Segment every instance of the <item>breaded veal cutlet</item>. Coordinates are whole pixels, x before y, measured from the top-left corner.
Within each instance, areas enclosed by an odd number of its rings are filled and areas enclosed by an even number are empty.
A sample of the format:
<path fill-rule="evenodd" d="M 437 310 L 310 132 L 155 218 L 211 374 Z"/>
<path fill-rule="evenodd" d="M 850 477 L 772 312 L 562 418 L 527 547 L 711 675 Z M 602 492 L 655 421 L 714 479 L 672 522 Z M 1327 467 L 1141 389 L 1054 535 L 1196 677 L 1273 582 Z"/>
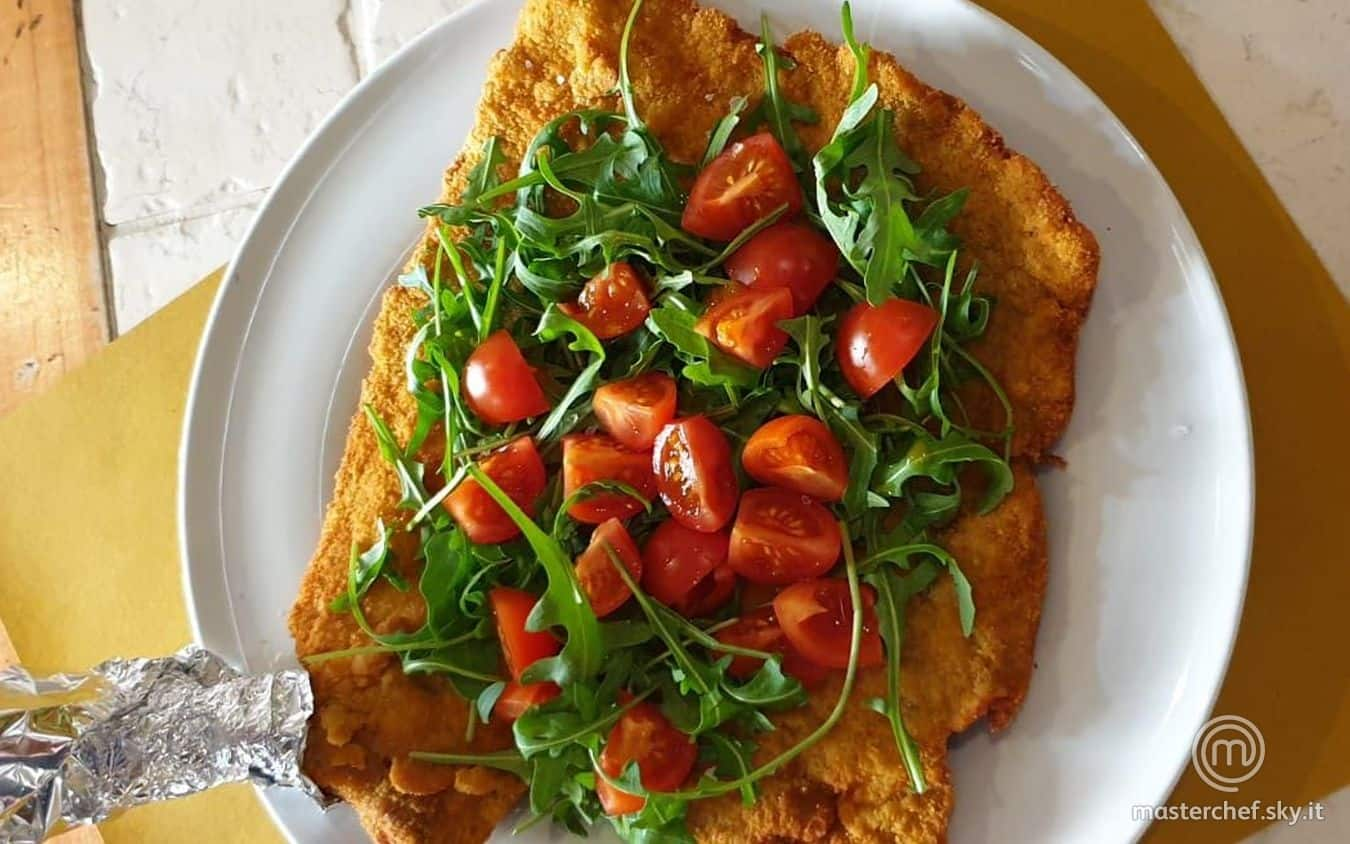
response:
<path fill-rule="evenodd" d="M 972 637 L 962 636 L 950 579 L 942 579 L 910 606 L 903 655 L 903 702 L 906 721 L 921 747 L 930 788 L 923 796 L 911 793 L 887 721 L 864 707 L 863 700 L 883 695 L 884 670 L 863 671 L 848 714 L 831 734 L 765 783 L 759 803 L 747 808 L 732 796 L 691 806 L 689 828 L 702 842 L 942 841 L 954 800 L 946 759 L 948 738 L 984 716 L 995 731 L 1011 723 L 1026 693 L 1046 579 L 1046 528 L 1033 470 L 1064 431 L 1073 406 L 1075 349 L 1097 277 L 1097 243 L 1035 164 L 1006 147 L 1000 135 L 963 102 L 918 81 L 889 54 L 873 52 L 870 71 L 906 152 L 922 166 L 919 190 L 970 188 L 969 201 L 951 226 L 980 267 L 979 289 L 998 300 L 986 334 L 971 350 L 1002 382 L 1014 409 L 1014 490 L 992 514 L 963 513 L 940 539 L 961 561 L 979 608 Z M 463 741 L 467 706 L 440 677 L 407 677 L 391 655 L 329 661 L 311 668 L 317 707 L 304 767 L 317 784 L 354 806 L 370 835 L 379 842 L 482 842 L 522 796 L 523 786 L 509 774 L 480 768 L 438 767 L 408 760 L 410 750 L 481 751 L 509 745 L 509 732 L 496 725 L 478 731 L 473 743 Z M 513 44 L 494 58 L 472 133 L 444 178 L 444 198 L 457 198 L 486 138 L 497 136 L 513 168 L 540 125 L 561 113 L 583 107 L 616 108 L 617 50 L 630 0 L 527 0 Z M 754 38 L 723 13 L 685 0 L 646 0 L 629 55 L 638 104 L 651 128 L 675 160 L 697 162 L 710 130 L 736 95 L 757 99 L 764 83 Z M 352 425 L 319 542 L 289 619 L 299 656 L 365 644 L 350 615 L 329 612 L 329 602 L 345 589 L 351 543 L 369 543 L 376 518 L 393 519 L 399 484 L 379 453 L 371 430 L 358 412 Z M 370 347 L 372 362 L 360 399 L 378 409 L 400 439 L 408 438 L 417 412 L 404 383 L 403 359 L 422 294 L 396 285 L 386 293 Z M 809 150 L 825 143 L 845 104 L 855 66 L 849 50 L 805 31 L 780 45 L 797 63 L 781 80 L 789 96 L 816 109 L 820 122 L 800 129 Z M 381 632 L 415 630 L 424 620 L 421 598 L 379 582 L 365 599 L 366 615 Z M 805 708 L 779 716 L 759 752 L 768 756 L 820 722 L 839 688 L 827 683 Z M 1002 426 L 1001 412 L 982 394 L 971 393 L 968 405 L 987 428 Z M 415 580 L 412 547 L 395 547 L 405 577 Z"/>

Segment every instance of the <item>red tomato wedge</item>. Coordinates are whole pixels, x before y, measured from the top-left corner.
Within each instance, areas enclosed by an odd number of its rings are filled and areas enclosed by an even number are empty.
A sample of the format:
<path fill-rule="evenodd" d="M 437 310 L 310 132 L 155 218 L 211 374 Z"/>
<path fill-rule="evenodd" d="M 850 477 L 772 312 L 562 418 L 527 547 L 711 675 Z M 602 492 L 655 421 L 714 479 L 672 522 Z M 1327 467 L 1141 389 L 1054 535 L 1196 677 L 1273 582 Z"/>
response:
<path fill-rule="evenodd" d="M 522 684 L 513 680 L 508 681 L 502 693 L 494 705 L 493 716 L 507 723 L 511 723 L 517 720 L 530 708 L 552 700 L 561 694 L 561 688 L 552 682 Z"/>
<path fill-rule="evenodd" d="M 610 265 L 600 274 L 589 280 L 584 286 L 575 303 L 569 303 L 559 306 L 565 313 L 581 322 L 600 339 L 610 339 L 629 333 L 642 324 L 651 308 L 645 284 L 633 267 L 626 263 L 619 262 Z"/>
<path fill-rule="evenodd" d="M 839 669 L 847 668 L 854 614 L 847 583 L 843 580 L 820 579 L 798 582 L 784 589 L 774 600 L 773 610 L 787 639 L 806 659 L 820 666 Z M 859 657 L 860 667 L 874 667 L 883 664 L 884 654 L 875 611 L 875 595 L 869 586 L 860 586 L 863 618 Z"/>
<path fill-rule="evenodd" d="M 648 537 L 643 547 L 643 587 L 652 597 L 687 617 L 709 616 L 730 599 L 736 589 L 736 575 L 726 564 L 729 536 L 725 531 L 707 533 L 693 530 L 672 519 L 659 524 Z"/>
<path fill-rule="evenodd" d="M 714 637 L 727 644 L 750 649 L 782 654 L 782 666 L 785 673 L 795 678 L 808 688 L 815 688 L 828 676 L 829 669 L 811 662 L 801 655 L 787 640 L 775 617 L 771 606 L 764 606 L 750 612 L 733 624 L 717 632 Z M 747 679 L 757 672 L 763 664 L 763 660 L 748 656 L 738 655 L 733 658 L 728 671 L 732 676 L 741 679 Z"/>
<path fill-rule="evenodd" d="M 785 203 L 789 217 L 803 208 L 804 197 L 788 156 L 776 139 L 767 131 L 734 143 L 712 161 L 696 178 L 680 224 L 686 231 L 713 240 L 730 241 L 746 228 Z"/>
<path fill-rule="evenodd" d="M 714 532 L 725 526 L 735 512 L 739 489 L 732 462 L 731 449 L 724 433 L 712 422 L 701 415 L 680 419 L 665 426 L 657 437 L 652 454 L 652 470 L 656 477 L 656 486 L 674 519 L 695 531 Z"/>
<path fill-rule="evenodd" d="M 693 588 L 682 598 L 670 605 L 680 614 L 688 618 L 694 618 L 712 615 L 730 600 L 735 593 L 737 578 L 734 571 L 728 566 L 724 564 L 717 567 L 709 574 L 696 583 Z"/>
<path fill-rule="evenodd" d="M 677 398 L 675 380 L 665 373 L 651 372 L 628 379 L 603 385 L 593 395 L 593 410 L 602 428 L 627 448 L 641 450 L 650 449 L 660 429 L 675 417 Z"/>
<path fill-rule="evenodd" d="M 744 493 L 732 532 L 727 562 L 737 574 L 755 583 L 783 584 L 823 575 L 833 567 L 842 549 L 839 530 L 831 511 L 813 499 L 796 492 L 774 487 L 751 489 Z"/>
<path fill-rule="evenodd" d="M 641 580 L 643 567 L 639 550 L 628 532 L 618 519 L 610 518 L 598 526 L 592 534 L 589 545 L 576 561 L 576 573 L 578 580 L 596 615 L 602 617 L 615 611 L 626 602 L 632 593 L 614 566 L 606 548 L 612 548 L 635 581 Z"/>
<path fill-rule="evenodd" d="M 842 499 L 848 484 L 848 462 L 840 444 L 826 425 L 813 416 L 797 414 L 776 418 L 764 424 L 751 435 L 742 452 L 742 464 L 749 475 L 761 483 L 785 488 L 825 501 L 837 501 Z"/>
<path fill-rule="evenodd" d="M 892 298 L 875 307 L 864 302 L 853 306 L 840 322 L 836 338 L 836 352 L 843 376 L 862 398 L 870 398 L 896 377 L 920 350 L 938 322 L 939 314 L 931 308 L 913 301 Z"/>
<path fill-rule="evenodd" d="M 757 233 L 727 260 L 725 266 L 728 276 L 735 281 L 754 288 L 786 288 L 792 293 L 794 317 L 807 313 L 837 274 L 840 256 L 834 242 L 807 223 L 791 221 L 776 223 Z"/>
<path fill-rule="evenodd" d="M 606 480 L 622 482 L 634 488 L 649 501 L 657 493 L 649 452 L 626 449 L 609 436 L 595 434 L 582 434 L 563 437 L 563 496 L 569 496 L 589 483 Z M 571 517 L 583 523 L 598 524 L 612 518 L 625 519 L 643 510 L 643 504 L 631 496 L 621 492 L 600 492 L 571 505 L 568 512 Z"/>
<path fill-rule="evenodd" d="M 527 513 L 532 514 L 537 500 L 547 484 L 545 467 L 532 438 L 525 436 L 516 439 L 479 461 L 478 466 L 519 506 Z M 497 544 L 519 536 L 520 530 L 508 515 L 476 480 L 465 477 L 442 504 L 471 541 L 478 544 Z"/>
<path fill-rule="evenodd" d="M 670 724 L 657 707 L 644 701 L 638 703 L 622 715 L 611 731 L 599 758 L 599 768 L 610 778 L 617 779 L 631 762 L 637 763 L 643 788 L 653 792 L 673 791 L 690 775 L 697 757 L 696 745 L 689 737 Z M 645 798 L 630 794 L 608 784 L 604 778 L 597 776 L 597 792 L 605 812 L 612 816 L 639 812 L 645 804 Z"/>
<path fill-rule="evenodd" d="M 745 288 L 720 299 L 705 311 L 696 323 L 695 330 L 723 351 L 754 367 L 762 369 L 770 365 L 787 344 L 789 336 L 777 323 L 793 317 L 793 304 L 791 292 L 783 288 Z"/>
<path fill-rule="evenodd" d="M 525 670 L 537 660 L 556 655 L 560 650 L 560 642 L 548 631 L 526 631 L 526 620 L 539 599 L 535 596 L 522 590 L 505 587 L 496 587 L 489 592 L 489 601 L 496 620 L 497 631 L 507 667 L 513 679 L 518 681 Z"/>
<path fill-rule="evenodd" d="M 528 365 L 511 335 L 504 329 L 493 333 L 469 355 L 464 368 L 462 390 L 471 410 L 487 424 L 502 425 L 547 413 L 550 408 L 547 398 L 535 377 L 534 370 Z"/>

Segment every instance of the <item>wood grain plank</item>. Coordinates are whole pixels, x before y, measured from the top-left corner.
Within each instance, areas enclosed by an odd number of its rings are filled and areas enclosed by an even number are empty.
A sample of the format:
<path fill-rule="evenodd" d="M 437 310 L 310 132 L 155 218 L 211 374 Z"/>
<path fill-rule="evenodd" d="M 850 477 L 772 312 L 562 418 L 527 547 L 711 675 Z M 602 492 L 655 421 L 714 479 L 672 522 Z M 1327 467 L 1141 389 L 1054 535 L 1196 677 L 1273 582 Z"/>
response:
<path fill-rule="evenodd" d="M 48 839 L 46 844 L 99 844 L 104 840 L 95 826 L 85 825 L 67 831 L 61 834 Z M 0 670 L 18 663 L 18 656 L 5 628 L 2 620 L 0 620 Z"/>
<path fill-rule="evenodd" d="M 32 394 L 45 389 L 107 342 L 109 330 L 82 90 L 74 0 L 0 0 L 0 175 L 0 414 Z"/>

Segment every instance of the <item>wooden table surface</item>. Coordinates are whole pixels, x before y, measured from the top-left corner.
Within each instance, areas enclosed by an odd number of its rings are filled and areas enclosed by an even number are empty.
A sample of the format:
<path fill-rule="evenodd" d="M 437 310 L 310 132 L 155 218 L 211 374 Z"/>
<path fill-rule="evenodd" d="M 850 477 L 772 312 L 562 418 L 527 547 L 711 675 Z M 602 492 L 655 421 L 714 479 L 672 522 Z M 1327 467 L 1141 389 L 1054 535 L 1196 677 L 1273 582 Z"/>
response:
<path fill-rule="evenodd" d="M 74 0 L 0 0 L 0 181 L 0 415 L 17 405 L 24 397 L 45 389 L 107 342 L 109 327 L 81 77 Z"/>

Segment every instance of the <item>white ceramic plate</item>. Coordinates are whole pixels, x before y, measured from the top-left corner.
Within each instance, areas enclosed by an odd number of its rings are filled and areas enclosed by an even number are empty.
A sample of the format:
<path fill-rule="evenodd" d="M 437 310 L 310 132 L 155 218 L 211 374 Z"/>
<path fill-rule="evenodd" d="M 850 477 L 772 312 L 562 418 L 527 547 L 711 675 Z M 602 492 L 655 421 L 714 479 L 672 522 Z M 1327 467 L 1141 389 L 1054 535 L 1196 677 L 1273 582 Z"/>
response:
<path fill-rule="evenodd" d="M 1252 506 L 1250 435 L 1244 390 L 1231 333 L 1205 256 L 1171 191 L 1135 141 L 1088 88 L 1029 38 L 964 0 L 855 1 L 860 36 L 897 56 L 924 80 L 963 97 L 1049 174 L 1101 242 L 1100 284 L 1079 352 L 1077 413 L 1059 449 L 1069 468 L 1043 475 L 1051 545 L 1051 576 L 1030 695 L 1014 728 L 997 740 L 978 729 L 958 741 L 953 756 L 958 796 L 952 841 L 1127 841 L 1143 832 L 1130 807 L 1164 801 L 1215 698 L 1237 626 L 1247 574 Z M 254 671 L 296 664 L 284 619 L 313 548 L 368 358 L 364 350 L 379 295 L 422 228 L 413 211 L 438 195 L 441 172 L 466 136 L 491 53 L 511 40 L 517 2 L 480 2 L 453 16 L 408 47 L 349 95 L 293 161 L 271 194 L 230 268 L 207 327 L 191 395 L 182 453 L 180 520 L 188 604 L 200 643 Z M 274 791 L 263 794 L 278 821 L 297 841 L 365 841 L 348 808 L 322 813 L 295 795 Z M 780 33 L 808 26 L 838 38 L 837 5 L 829 0 L 773 3 Z M 754 0 L 718 0 L 717 4 L 753 25 L 760 10 Z"/>

